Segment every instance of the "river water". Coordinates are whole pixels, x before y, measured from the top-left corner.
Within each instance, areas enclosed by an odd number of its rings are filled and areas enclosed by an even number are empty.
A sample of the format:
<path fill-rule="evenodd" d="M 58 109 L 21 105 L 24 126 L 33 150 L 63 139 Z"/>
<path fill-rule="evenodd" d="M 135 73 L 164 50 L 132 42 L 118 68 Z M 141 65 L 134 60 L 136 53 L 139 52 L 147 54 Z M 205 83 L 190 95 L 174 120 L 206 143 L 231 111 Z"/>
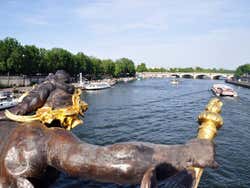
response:
<path fill-rule="evenodd" d="M 204 108 L 209 100 L 213 95 L 210 90 L 213 83 L 220 83 L 224 81 L 216 80 L 203 80 L 183 79 L 177 87 L 170 84 L 169 79 L 148 79 L 144 80 L 118 84 L 114 87 L 106 90 L 89 92 L 83 93 L 83 99 L 89 104 L 89 108 L 85 116 L 84 122 L 84 126 L 79 126 L 72 131 L 84 141 L 95 144 L 103 145 L 129 141 L 141 141 L 165 144 L 182 144 L 196 136 L 198 126 L 196 119 L 198 115 Z M 250 187 L 250 131 L 249 127 L 250 107 L 250 90 L 235 86 L 231 86 L 238 92 L 239 97 L 234 99 L 230 98 L 222 98 L 223 103 L 222 114 L 224 121 L 223 127 L 219 130 L 218 135 L 215 140 L 216 144 L 216 161 L 221 165 L 217 170 L 209 169 L 205 170 L 200 183 L 200 187 Z M 69 177 L 63 173 L 57 182 L 51 187 L 92 187 L 99 188 L 110 187 L 114 188 L 119 186 L 110 184 L 102 184 Z"/>

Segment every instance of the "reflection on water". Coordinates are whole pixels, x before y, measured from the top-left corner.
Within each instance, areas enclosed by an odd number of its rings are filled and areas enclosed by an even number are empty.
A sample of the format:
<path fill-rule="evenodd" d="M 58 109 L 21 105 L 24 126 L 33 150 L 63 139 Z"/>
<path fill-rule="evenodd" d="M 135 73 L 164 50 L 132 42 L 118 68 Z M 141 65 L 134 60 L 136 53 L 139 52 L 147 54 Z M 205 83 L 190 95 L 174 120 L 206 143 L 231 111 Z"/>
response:
<path fill-rule="evenodd" d="M 183 143 L 196 136 L 197 129 L 196 116 L 203 110 L 209 99 L 213 96 L 210 90 L 213 83 L 218 83 L 223 81 L 183 79 L 181 83 L 176 86 L 171 85 L 168 79 L 151 79 L 122 84 L 119 84 L 112 88 L 106 90 L 91 92 L 85 92 L 82 97 L 89 105 L 89 109 L 86 114 L 84 126 L 79 126 L 72 131 L 83 140 L 90 143 L 102 145 L 128 141 L 142 141 L 166 144 L 176 144 Z M 250 146 L 248 142 L 250 137 L 249 121 L 250 111 L 250 90 L 243 88 L 233 86 L 240 96 L 236 99 L 228 98 L 222 98 L 224 104 L 222 114 L 224 121 L 224 125 L 215 140 L 217 145 L 217 160 L 220 166 L 217 170 L 206 169 L 201 180 L 200 187 L 250 187 Z M 62 173 L 61 178 L 51 187 L 117 187 L 119 186 L 108 184 L 100 184 L 75 178 L 70 178 Z"/>

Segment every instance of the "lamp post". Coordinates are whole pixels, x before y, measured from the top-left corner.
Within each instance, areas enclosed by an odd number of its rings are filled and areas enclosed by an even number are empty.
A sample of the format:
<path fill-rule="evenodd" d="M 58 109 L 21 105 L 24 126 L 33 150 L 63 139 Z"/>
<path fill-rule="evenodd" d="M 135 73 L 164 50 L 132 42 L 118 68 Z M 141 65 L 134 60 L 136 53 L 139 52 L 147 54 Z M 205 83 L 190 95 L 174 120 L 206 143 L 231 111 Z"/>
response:
<path fill-rule="evenodd" d="M 198 117 L 198 121 L 200 125 L 198 129 L 198 134 L 197 138 L 202 139 L 204 139 L 213 140 L 214 138 L 217 134 L 217 130 L 222 127 L 223 123 L 223 120 L 220 114 L 221 112 L 221 108 L 223 104 L 218 98 L 212 98 L 206 107 L 205 111 L 202 112 Z M 197 188 L 201 177 L 203 172 L 203 168 L 199 168 L 193 167 L 193 169 L 195 172 L 195 183 L 194 188 Z"/>

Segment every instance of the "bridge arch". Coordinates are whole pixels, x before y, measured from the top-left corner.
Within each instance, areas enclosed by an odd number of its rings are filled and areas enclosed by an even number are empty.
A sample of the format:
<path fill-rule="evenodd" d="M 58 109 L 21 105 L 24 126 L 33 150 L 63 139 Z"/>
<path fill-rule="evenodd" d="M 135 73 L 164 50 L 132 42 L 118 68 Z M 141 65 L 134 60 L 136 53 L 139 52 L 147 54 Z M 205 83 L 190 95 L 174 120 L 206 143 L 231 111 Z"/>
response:
<path fill-rule="evenodd" d="M 197 79 L 211 79 L 211 76 L 207 74 L 198 74 L 194 77 Z"/>
<path fill-rule="evenodd" d="M 172 77 L 180 78 L 180 75 L 178 74 L 174 74 L 176 73 L 169 75 Z"/>
<path fill-rule="evenodd" d="M 182 74 L 181 76 L 182 78 L 193 79 L 195 77 L 191 74 Z"/>
<path fill-rule="evenodd" d="M 227 78 L 226 77 L 226 76 L 222 74 L 217 74 L 219 75 L 214 75 L 213 74 L 212 79 L 216 80 L 223 79 Z"/>

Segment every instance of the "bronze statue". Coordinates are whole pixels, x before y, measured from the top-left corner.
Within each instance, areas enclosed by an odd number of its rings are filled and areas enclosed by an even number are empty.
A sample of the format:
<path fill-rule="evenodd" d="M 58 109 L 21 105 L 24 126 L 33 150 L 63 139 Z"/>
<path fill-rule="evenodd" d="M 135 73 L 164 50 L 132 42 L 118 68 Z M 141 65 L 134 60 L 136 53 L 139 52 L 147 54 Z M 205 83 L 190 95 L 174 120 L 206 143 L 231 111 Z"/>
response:
<path fill-rule="evenodd" d="M 213 142 L 203 139 L 194 139 L 183 145 L 164 145 L 140 142 L 132 142 L 122 143 L 105 146 L 99 146 L 86 143 L 81 141 L 69 131 L 57 126 L 62 121 L 44 125 L 40 120 L 36 120 L 22 123 L 9 120 L 2 115 L 0 122 L 0 187 L 33 187 L 39 185 L 43 185 L 39 181 L 44 179 L 43 174 L 48 175 L 50 170 L 57 171 L 62 171 L 70 175 L 103 182 L 111 182 L 119 184 L 141 184 L 141 188 L 154 188 L 162 181 L 167 180 L 163 183 L 168 184 L 167 178 L 185 187 L 192 187 L 194 184 L 195 176 L 194 171 L 191 167 L 216 167 L 217 163 L 214 160 L 214 146 Z M 13 114 L 20 114 L 24 115 L 35 111 L 39 108 L 46 106 L 55 109 L 64 107 L 72 104 L 72 96 L 74 92 L 74 88 L 68 84 L 68 77 L 64 72 L 60 71 L 53 75 L 49 75 L 45 82 L 39 85 L 25 97 L 22 103 L 10 110 Z M 86 110 L 84 103 L 82 107 Z"/>

